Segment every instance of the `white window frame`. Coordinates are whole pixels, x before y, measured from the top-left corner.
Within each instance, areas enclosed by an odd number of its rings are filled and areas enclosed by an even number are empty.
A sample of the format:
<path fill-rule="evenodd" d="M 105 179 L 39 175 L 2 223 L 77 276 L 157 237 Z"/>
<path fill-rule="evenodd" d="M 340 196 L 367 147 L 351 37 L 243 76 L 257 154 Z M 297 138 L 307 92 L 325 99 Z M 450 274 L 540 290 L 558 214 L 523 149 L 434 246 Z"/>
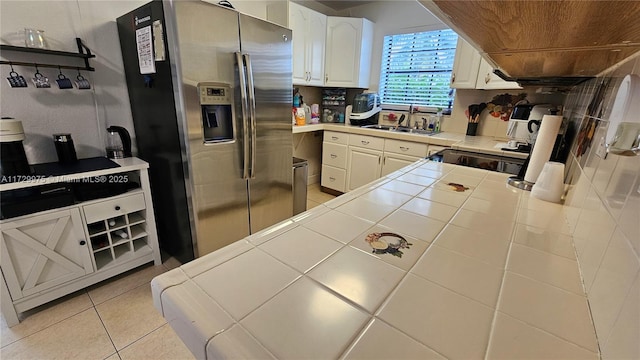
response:
<path fill-rule="evenodd" d="M 387 67 L 388 63 L 387 41 L 389 36 L 416 34 L 425 32 L 448 31 L 454 32 L 453 30 L 439 27 L 438 28 L 434 28 L 424 27 L 426 28 L 415 29 L 411 29 L 412 31 L 401 33 L 396 33 L 386 34 L 383 38 L 380 69 L 379 90 L 383 108 L 393 110 L 409 110 L 410 106 L 411 105 L 417 106 L 421 112 L 436 112 L 437 108 L 442 108 L 446 113 L 448 105 L 442 104 L 434 104 L 431 106 L 422 104 L 409 104 L 385 103 L 384 96 L 384 92 L 386 85 L 386 78 L 388 75 L 389 71 Z M 451 73 L 453 69 L 453 64 L 455 53 L 456 41 L 452 41 L 447 51 L 450 53 L 450 69 L 449 73 Z M 453 90 L 449 87 L 446 89 L 453 94 Z M 453 102 L 453 96 L 450 97 L 451 105 Z M 450 77 L 448 83 L 450 87 Z M 441 72 L 439 69 L 437 72 Z"/>

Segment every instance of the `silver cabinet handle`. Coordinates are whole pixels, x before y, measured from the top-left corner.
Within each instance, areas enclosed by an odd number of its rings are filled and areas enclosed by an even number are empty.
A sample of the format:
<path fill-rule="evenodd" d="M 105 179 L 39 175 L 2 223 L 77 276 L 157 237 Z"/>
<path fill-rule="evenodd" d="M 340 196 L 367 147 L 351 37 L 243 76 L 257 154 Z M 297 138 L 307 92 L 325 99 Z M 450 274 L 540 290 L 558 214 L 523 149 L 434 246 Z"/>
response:
<path fill-rule="evenodd" d="M 339 138 L 335 136 L 330 137 L 333 139 L 331 140 L 338 140 Z"/>
<path fill-rule="evenodd" d="M 363 140 L 360 142 L 364 145 L 368 145 L 369 143 L 369 141 L 365 141 Z"/>
<path fill-rule="evenodd" d="M 402 151 L 406 151 L 405 152 L 409 150 L 409 149 L 408 147 L 400 146 L 400 150 Z"/>
<path fill-rule="evenodd" d="M 335 154 L 330 154 L 330 157 L 333 159 L 337 158 L 337 155 Z"/>
<path fill-rule="evenodd" d="M 336 179 L 333 177 L 329 177 L 330 182 L 331 181 L 335 181 Z"/>
<path fill-rule="evenodd" d="M 485 78 L 485 84 L 488 84 L 490 81 L 490 75 L 488 72 Z"/>
<path fill-rule="evenodd" d="M 453 73 L 451 79 L 451 83 L 454 83 L 455 81 L 455 76 L 456 78 L 455 73 Z"/>

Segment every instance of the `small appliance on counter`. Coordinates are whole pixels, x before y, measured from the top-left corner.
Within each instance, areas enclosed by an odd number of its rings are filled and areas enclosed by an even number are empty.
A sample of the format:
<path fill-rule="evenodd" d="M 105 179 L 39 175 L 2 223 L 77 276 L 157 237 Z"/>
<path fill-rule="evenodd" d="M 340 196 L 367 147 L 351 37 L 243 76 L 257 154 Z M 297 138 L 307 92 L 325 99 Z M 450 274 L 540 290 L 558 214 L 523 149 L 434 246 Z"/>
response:
<path fill-rule="evenodd" d="M 547 115 L 556 110 L 556 106 L 549 104 L 519 104 L 514 107 L 510 118 L 506 135 L 509 139 L 508 146 L 502 149 L 505 151 L 511 151 L 527 153 L 531 152 L 531 147 L 535 141 L 543 116 Z"/>
<path fill-rule="evenodd" d="M 373 125 L 378 124 L 378 120 L 379 114 L 382 108 L 381 107 L 378 95 L 374 93 L 363 93 L 355 96 L 353 103 L 352 111 L 349 117 L 350 124 L 356 126 Z"/>
<path fill-rule="evenodd" d="M 118 126 L 111 126 L 106 129 L 108 133 L 107 132 L 106 145 L 106 153 L 108 158 L 115 159 L 130 157 L 132 156 L 131 147 L 131 139 L 129 133 L 125 128 Z"/>
<path fill-rule="evenodd" d="M 75 149 L 73 140 L 70 134 L 53 134 L 53 137 L 56 151 L 58 158 L 58 162 L 61 164 L 73 164 L 78 161 Z"/>
<path fill-rule="evenodd" d="M 31 174 L 31 170 L 27 160 L 22 142 L 25 138 L 22 122 L 19 120 L 7 118 L 0 119 L 0 175 L 4 176 L 27 175 Z"/>

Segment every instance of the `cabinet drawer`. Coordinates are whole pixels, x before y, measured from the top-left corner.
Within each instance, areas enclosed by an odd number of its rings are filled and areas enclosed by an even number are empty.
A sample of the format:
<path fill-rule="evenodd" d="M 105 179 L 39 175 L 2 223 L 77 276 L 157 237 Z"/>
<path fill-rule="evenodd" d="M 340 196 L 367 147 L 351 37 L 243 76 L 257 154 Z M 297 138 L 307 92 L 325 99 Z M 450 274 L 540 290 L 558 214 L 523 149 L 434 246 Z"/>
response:
<path fill-rule="evenodd" d="M 334 143 L 347 145 L 349 141 L 349 134 L 345 133 L 336 132 L 330 131 L 324 131 L 324 137 L 323 141 L 325 142 L 329 142 Z"/>
<path fill-rule="evenodd" d="M 384 150 L 386 152 L 390 152 L 407 155 L 419 157 L 426 157 L 428 145 L 427 144 L 410 142 L 405 141 L 401 141 L 389 139 L 385 139 Z"/>
<path fill-rule="evenodd" d="M 328 165 L 344 169 L 346 168 L 347 158 L 347 146 L 342 144 L 328 143 L 323 143 L 322 164 L 324 165 Z"/>
<path fill-rule="evenodd" d="M 321 181 L 321 185 L 328 188 L 342 192 L 345 192 L 346 170 L 337 168 L 331 166 L 323 165 L 322 168 Z"/>
<path fill-rule="evenodd" d="M 378 150 L 383 150 L 384 146 L 384 138 L 380 138 L 376 137 L 359 135 L 355 134 L 350 134 L 349 139 L 349 145 L 366 148 Z"/>
<path fill-rule="evenodd" d="M 145 209 L 145 202 L 144 195 L 141 193 L 123 197 L 117 199 L 109 200 L 94 204 L 83 206 L 83 209 L 87 223 L 90 223 L 115 217 Z"/>

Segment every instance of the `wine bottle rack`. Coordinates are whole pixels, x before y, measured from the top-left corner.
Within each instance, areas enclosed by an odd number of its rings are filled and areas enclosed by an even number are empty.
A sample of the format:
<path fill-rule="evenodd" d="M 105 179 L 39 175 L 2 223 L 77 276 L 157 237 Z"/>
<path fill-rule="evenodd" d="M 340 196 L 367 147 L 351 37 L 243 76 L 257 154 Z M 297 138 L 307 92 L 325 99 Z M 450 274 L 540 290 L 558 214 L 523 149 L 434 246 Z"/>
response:
<path fill-rule="evenodd" d="M 139 256 L 143 252 L 151 252 L 152 250 L 148 243 L 146 212 L 142 204 L 136 206 L 138 202 L 143 201 L 143 197 L 139 193 L 138 198 L 134 196 L 123 197 L 120 201 L 113 201 L 105 202 L 104 209 L 94 208 L 93 213 L 104 213 L 104 216 L 94 219 L 87 223 L 87 231 L 93 256 L 95 262 L 96 270 Z M 122 207 L 115 205 L 118 210 L 116 215 L 112 209 L 115 203 L 129 204 Z M 132 208 L 131 212 L 125 209 Z"/>

